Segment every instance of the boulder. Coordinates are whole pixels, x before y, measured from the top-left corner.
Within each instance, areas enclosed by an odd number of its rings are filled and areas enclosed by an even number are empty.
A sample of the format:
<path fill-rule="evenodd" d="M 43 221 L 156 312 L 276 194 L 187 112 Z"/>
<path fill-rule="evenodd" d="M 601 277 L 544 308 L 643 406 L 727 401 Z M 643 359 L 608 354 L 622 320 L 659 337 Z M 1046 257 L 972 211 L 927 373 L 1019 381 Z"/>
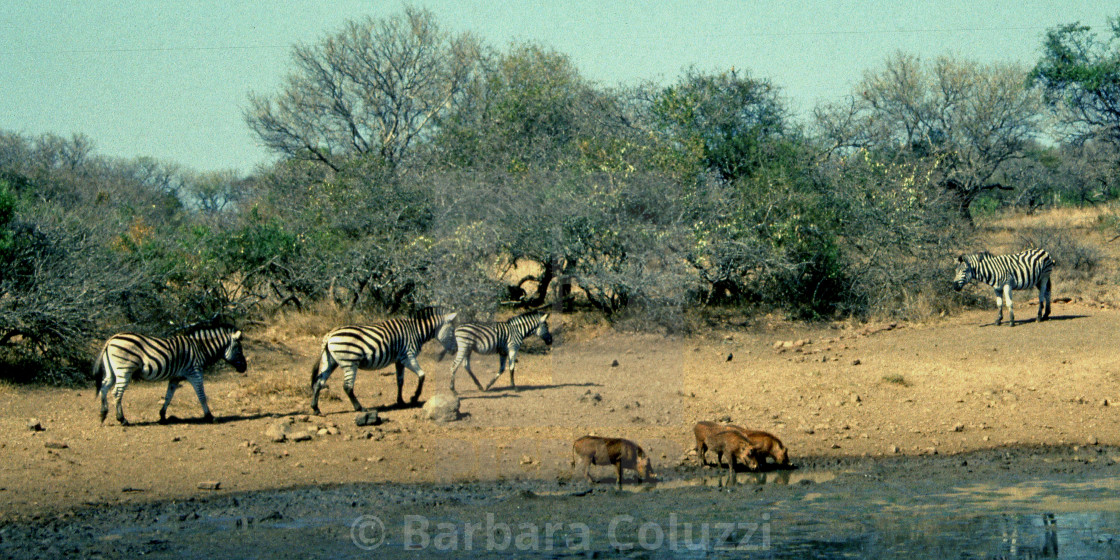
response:
<path fill-rule="evenodd" d="M 288 435 L 291 431 L 293 426 L 293 419 L 289 417 L 270 424 L 264 433 L 272 442 L 282 442 L 288 439 Z"/>
<path fill-rule="evenodd" d="M 424 404 L 423 409 L 425 415 L 428 419 L 439 422 L 449 422 L 457 420 L 460 414 L 460 401 L 458 397 L 449 393 L 441 393 L 432 397 Z"/>

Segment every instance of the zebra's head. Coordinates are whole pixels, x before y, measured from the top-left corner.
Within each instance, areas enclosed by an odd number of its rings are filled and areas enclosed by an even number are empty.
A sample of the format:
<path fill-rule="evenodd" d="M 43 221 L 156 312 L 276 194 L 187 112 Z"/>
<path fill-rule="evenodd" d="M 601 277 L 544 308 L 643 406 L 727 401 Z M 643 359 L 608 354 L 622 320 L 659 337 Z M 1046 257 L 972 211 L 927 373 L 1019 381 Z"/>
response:
<path fill-rule="evenodd" d="M 454 335 L 455 325 L 455 319 L 458 313 L 446 313 L 440 315 L 437 319 L 439 322 L 435 337 L 444 347 L 447 352 L 454 353 L 456 346 Z"/>
<path fill-rule="evenodd" d="M 955 291 L 961 291 L 965 285 L 975 278 L 975 273 L 974 268 L 977 255 L 973 254 L 971 255 L 960 255 L 957 259 L 957 264 L 953 281 L 952 286 Z"/>
<path fill-rule="evenodd" d="M 452 314 L 451 319 L 441 324 L 435 337 L 444 348 L 444 352 L 441 352 L 440 359 L 442 359 L 444 353 L 456 354 L 457 345 L 454 333 L 455 328 L 454 317 L 458 314 Z"/>
<path fill-rule="evenodd" d="M 548 327 L 547 321 L 549 314 L 545 314 L 540 317 L 539 323 L 534 332 L 547 345 L 551 346 L 553 340 Z"/>
<path fill-rule="evenodd" d="M 237 372 L 244 373 L 247 368 L 247 362 L 242 350 L 241 340 L 242 338 L 242 331 L 238 330 L 230 335 L 230 341 L 224 352 L 223 359 L 234 367 Z"/>

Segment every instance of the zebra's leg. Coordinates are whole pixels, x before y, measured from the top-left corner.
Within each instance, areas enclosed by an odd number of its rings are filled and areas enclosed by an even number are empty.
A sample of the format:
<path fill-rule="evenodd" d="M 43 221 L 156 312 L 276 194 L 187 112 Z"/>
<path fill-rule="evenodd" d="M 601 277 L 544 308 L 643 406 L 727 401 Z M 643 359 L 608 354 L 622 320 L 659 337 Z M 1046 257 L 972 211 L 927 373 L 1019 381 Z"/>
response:
<path fill-rule="evenodd" d="M 507 359 L 507 355 L 499 351 L 498 353 L 499 357 L 499 370 L 486 386 L 485 389 L 489 390 L 505 371 Z"/>
<path fill-rule="evenodd" d="M 1010 327 L 1014 327 L 1015 323 L 1013 307 L 1013 303 L 1011 295 L 1011 287 L 1009 284 L 1005 284 L 1003 288 L 1004 295 L 1004 299 L 1006 303 L 1008 311 L 1009 317 L 1009 323 Z"/>
<path fill-rule="evenodd" d="M 1003 300 L 999 289 L 997 289 L 995 299 L 998 311 L 998 315 L 995 322 L 996 326 L 1000 326 L 1002 324 L 1003 316 Z"/>
<path fill-rule="evenodd" d="M 403 385 L 403 367 L 406 367 L 418 376 L 418 383 L 415 391 L 410 398 L 410 403 L 415 405 L 418 401 L 427 375 L 417 362 L 415 355 L 409 354 L 406 358 L 404 365 L 398 364 L 398 401 L 401 402 L 401 389 Z"/>
<path fill-rule="evenodd" d="M 510 380 L 511 388 L 516 388 L 515 379 L 516 358 L 518 350 L 519 349 L 515 348 L 511 349 L 508 361 L 509 362 Z"/>
<path fill-rule="evenodd" d="M 203 420 L 212 424 L 215 420 L 208 405 L 208 401 L 203 386 L 203 379 L 202 370 L 198 369 L 184 376 L 193 388 L 196 394 L 203 412 Z"/>
<path fill-rule="evenodd" d="M 1039 284 L 1039 299 L 1038 320 L 1043 321 L 1047 320 L 1050 314 L 1051 302 L 1051 282 L 1048 276 Z"/>
<path fill-rule="evenodd" d="M 483 386 L 473 372 L 470 365 L 470 353 L 468 353 L 465 358 L 465 367 L 467 372 L 477 387 L 481 391 L 485 390 Z"/>
<path fill-rule="evenodd" d="M 354 390 L 354 386 L 358 369 L 355 363 L 343 365 L 344 380 L 343 387 L 345 393 L 349 399 L 355 411 L 362 411 L 363 407 L 355 396 Z M 401 376 L 398 373 L 398 378 Z"/>
<path fill-rule="evenodd" d="M 126 426 L 130 424 L 125 418 L 123 412 L 123 395 L 128 384 L 128 375 L 123 375 L 117 377 L 113 392 L 114 392 L 116 415 L 118 422 L 122 425 Z"/>
<path fill-rule="evenodd" d="M 315 375 L 312 384 L 312 394 L 311 407 L 314 414 L 321 415 L 321 412 L 318 406 L 319 395 L 322 388 L 326 383 L 337 364 L 325 349 L 320 359 L 314 367 Z"/>
<path fill-rule="evenodd" d="M 164 424 L 167 422 L 166 415 L 169 405 L 179 385 L 181 380 L 177 379 L 169 379 L 167 390 L 165 397 L 164 402 L 160 410 L 159 421 L 160 424 Z"/>
<path fill-rule="evenodd" d="M 111 366 L 106 365 L 102 385 L 99 389 L 101 403 L 100 416 L 100 421 L 103 425 L 108 413 L 108 396 L 114 384 L 114 376 L 111 369 Z"/>
<path fill-rule="evenodd" d="M 465 363 L 467 371 L 470 376 L 479 387 L 481 390 L 481 386 L 478 381 L 470 370 L 469 361 L 469 350 L 461 346 L 457 354 L 451 369 L 450 376 L 450 389 L 453 394 L 457 394 L 455 388 L 455 377 L 459 367 Z"/>

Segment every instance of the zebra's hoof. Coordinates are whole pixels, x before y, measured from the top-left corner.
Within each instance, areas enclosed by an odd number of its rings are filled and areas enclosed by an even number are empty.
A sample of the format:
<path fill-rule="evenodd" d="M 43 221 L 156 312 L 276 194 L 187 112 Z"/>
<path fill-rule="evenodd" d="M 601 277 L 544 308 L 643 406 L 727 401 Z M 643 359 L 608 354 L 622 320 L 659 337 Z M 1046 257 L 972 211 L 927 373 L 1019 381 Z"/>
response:
<path fill-rule="evenodd" d="M 158 421 L 159 424 L 164 425 L 168 424 L 169 422 L 167 418 L 161 416 L 159 420 Z"/>
<path fill-rule="evenodd" d="M 212 415 L 207 415 L 203 417 L 203 422 L 212 424 L 216 422 L 215 417 Z"/>

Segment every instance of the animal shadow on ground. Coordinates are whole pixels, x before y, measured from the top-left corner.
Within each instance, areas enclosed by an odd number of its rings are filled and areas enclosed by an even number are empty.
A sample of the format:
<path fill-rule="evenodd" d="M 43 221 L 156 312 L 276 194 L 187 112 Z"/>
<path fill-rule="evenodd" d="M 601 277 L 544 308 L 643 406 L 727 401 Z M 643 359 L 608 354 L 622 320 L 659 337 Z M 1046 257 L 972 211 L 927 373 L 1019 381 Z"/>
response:
<path fill-rule="evenodd" d="M 1063 321 L 1080 319 L 1090 317 L 1087 315 L 1052 315 L 1044 322 L 1055 321 Z M 1017 326 L 1032 323 L 1039 323 L 1037 317 L 1033 316 L 1029 318 L 1015 321 Z M 982 327 L 997 326 L 995 322 L 992 322 L 980 325 Z"/>
<path fill-rule="evenodd" d="M 601 387 L 602 383 L 586 382 L 581 383 L 563 383 L 551 384 L 529 385 L 519 385 L 511 387 L 508 385 L 496 386 L 491 388 L 488 392 L 492 393 L 500 391 L 512 391 L 516 392 L 542 390 L 557 388 L 572 387 Z"/>
<path fill-rule="evenodd" d="M 250 414 L 237 414 L 221 416 L 216 415 L 212 424 L 222 424 L 243 421 L 255 420 L 265 418 L 276 418 L 306 413 L 306 411 L 294 411 L 281 413 L 277 412 L 265 412 Z M 169 415 L 165 422 L 153 421 L 147 421 L 131 422 L 130 425 L 136 427 L 145 426 L 194 424 L 199 425 L 211 424 L 205 421 L 201 416 L 182 418 L 173 415 Z"/>

